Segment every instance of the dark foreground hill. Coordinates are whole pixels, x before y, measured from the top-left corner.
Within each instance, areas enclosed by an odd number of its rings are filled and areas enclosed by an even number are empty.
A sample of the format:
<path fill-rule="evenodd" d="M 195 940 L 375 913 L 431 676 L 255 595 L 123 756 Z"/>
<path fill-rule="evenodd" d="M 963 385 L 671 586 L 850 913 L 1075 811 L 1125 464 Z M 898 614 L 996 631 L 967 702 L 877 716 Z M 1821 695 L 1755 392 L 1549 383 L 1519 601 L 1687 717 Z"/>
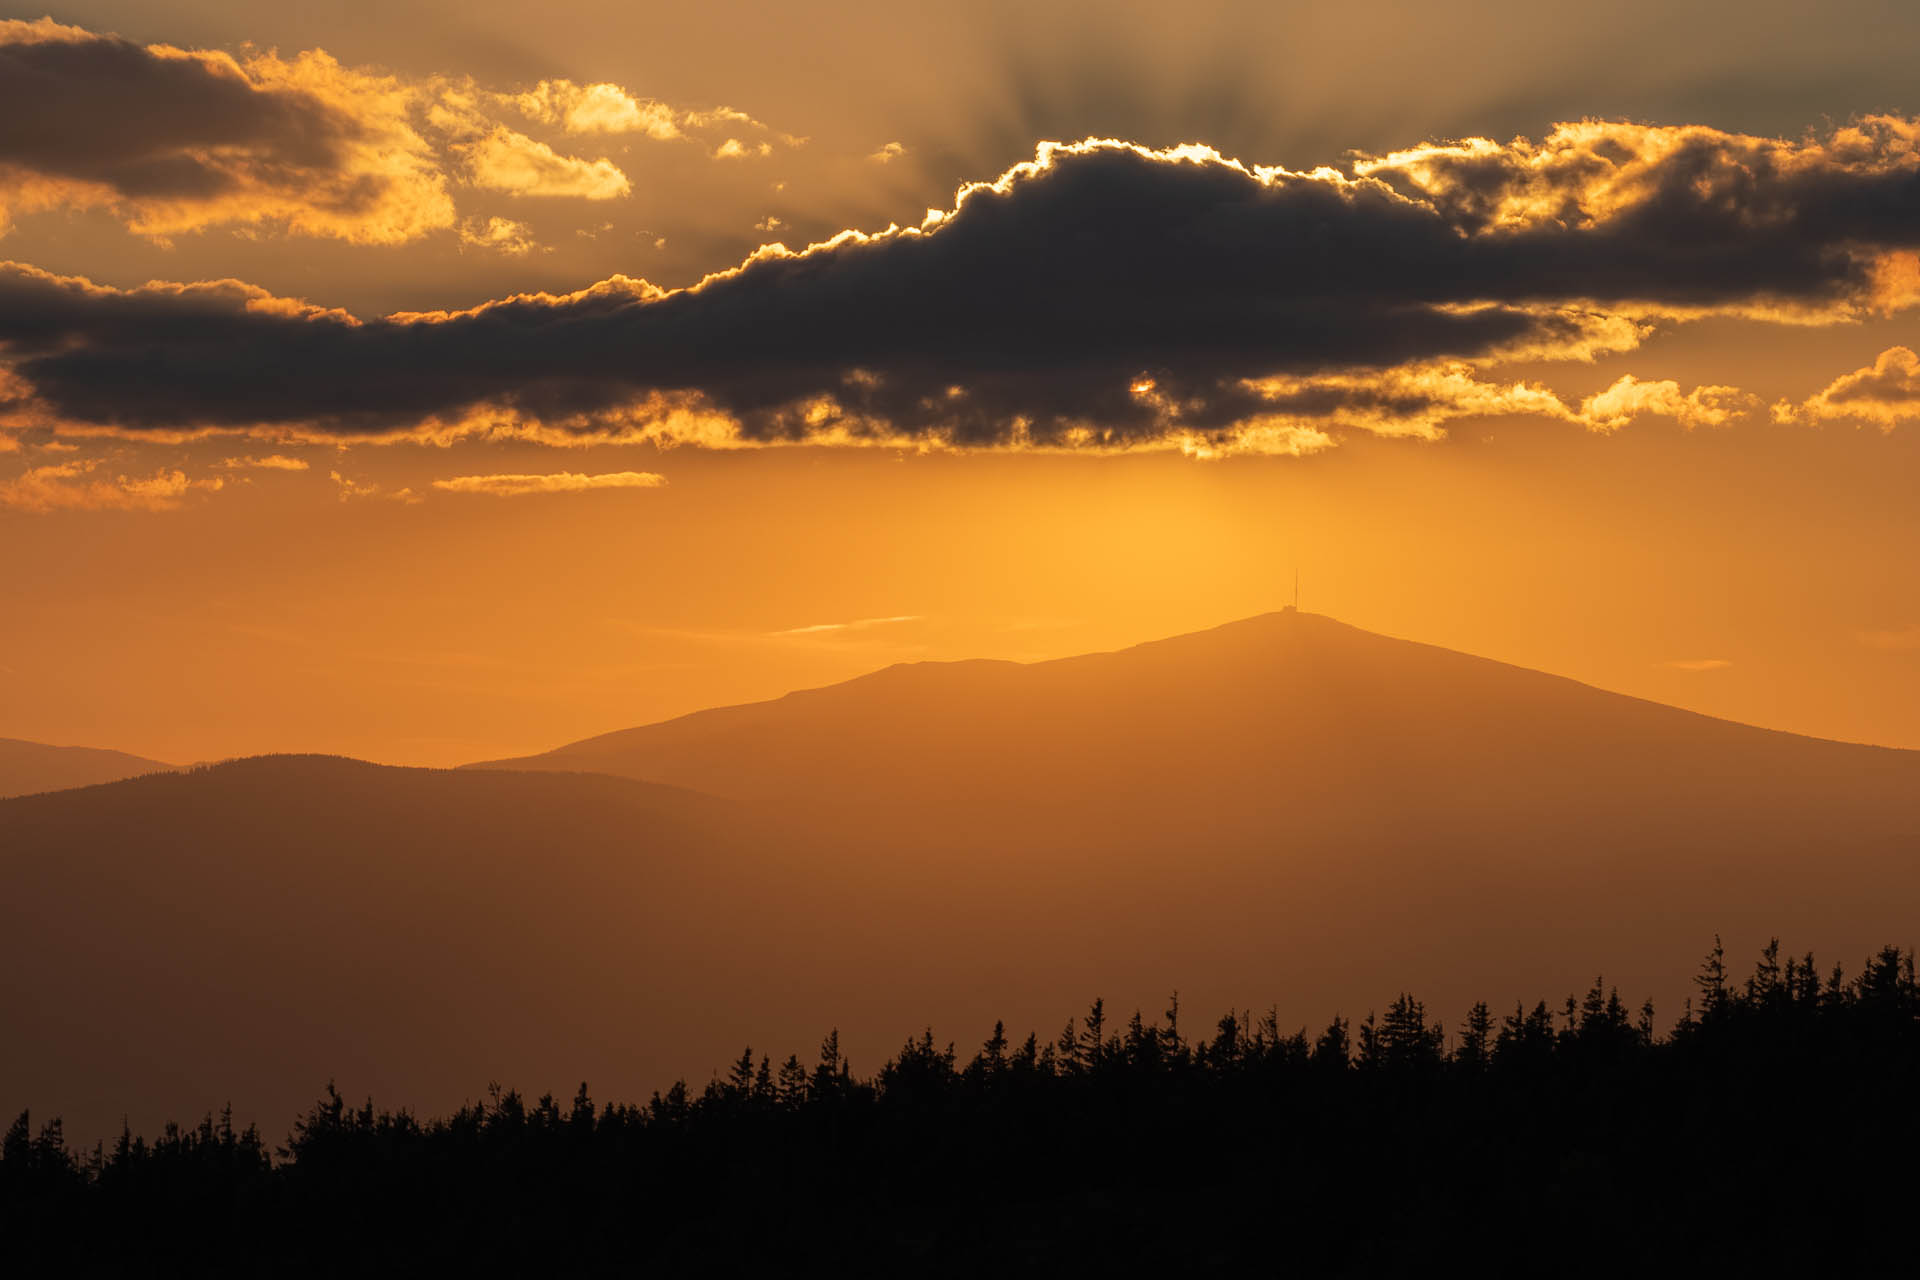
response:
<path fill-rule="evenodd" d="M 1111 1019 L 1098 1003 L 1053 1041 L 995 1035 L 969 1056 L 922 1034 L 869 1074 L 850 1071 L 831 1037 L 808 1062 L 744 1058 L 701 1088 L 677 1085 L 642 1102 L 597 1103 L 588 1088 L 536 1099 L 505 1090 L 440 1118 L 352 1103 L 330 1089 L 275 1146 L 224 1117 L 76 1152 L 53 1126 L 21 1114 L 0 1138 L 0 1231 L 10 1263 L 69 1274 L 256 1274 L 267 1259 L 276 1275 L 467 1273 L 531 1275 L 1359 1275 L 1903 1274 L 1911 1270 L 1912 1147 L 1920 1138 L 1920 998 L 1911 953 L 1885 948 L 1847 976 L 1774 947 L 1743 978 L 1712 953 L 1696 978 L 1699 1011 L 1663 1037 L 1603 989 L 1501 1017 L 1478 1005 L 1455 1035 L 1443 1036 L 1412 997 L 1395 998 L 1379 1020 L 1290 1034 L 1269 1020 Z"/>
<path fill-rule="evenodd" d="M 144 774 L 172 770 L 176 766 L 116 751 L 90 748 L 53 746 L 23 740 L 0 738 L 0 798 L 100 784 Z"/>

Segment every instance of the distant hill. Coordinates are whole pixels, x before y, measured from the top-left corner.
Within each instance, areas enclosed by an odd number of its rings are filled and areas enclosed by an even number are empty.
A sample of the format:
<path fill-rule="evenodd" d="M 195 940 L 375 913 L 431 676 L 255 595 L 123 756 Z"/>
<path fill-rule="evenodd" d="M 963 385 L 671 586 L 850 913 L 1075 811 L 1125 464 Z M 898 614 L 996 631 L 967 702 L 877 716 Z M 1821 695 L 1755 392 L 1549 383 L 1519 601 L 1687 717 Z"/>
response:
<path fill-rule="evenodd" d="M 177 766 L 116 751 L 90 748 L 53 746 L 23 740 L 0 738 L 0 798 L 100 784 L 148 773 L 171 770 Z"/>
<path fill-rule="evenodd" d="M 66 1116 L 69 1135 L 94 1140 L 130 1117 L 137 1129 L 232 1102 L 276 1133 L 335 1076 L 343 1087 L 432 1108 L 479 1095 L 491 1078 L 574 1088 L 576 1071 L 639 1092 L 682 1072 L 702 1075 L 769 1025 L 812 1045 L 832 1011 L 812 1003 L 791 1021 L 772 1016 L 813 968 L 783 958 L 816 898 L 817 871 L 785 841 L 732 819 L 720 802 L 672 788 L 595 775 L 509 774 L 390 768 L 325 756 L 260 757 L 92 788 L 0 801 L 0 1012 L 8 1048 L 0 1057 L 0 1112 Z"/>
<path fill-rule="evenodd" d="M 1851 968 L 1883 942 L 1914 943 L 1920 901 L 1920 754 L 1820 741 L 1715 720 L 1521 669 L 1288 612 L 1113 653 L 1050 662 L 915 664 L 761 704 L 705 712 L 482 771 L 392 769 L 320 757 L 265 758 L 0 804 L 0 1023 L 23 1051 L 0 1055 L 0 1109 L 65 1110 L 77 1136 L 128 1111 L 146 1129 L 226 1099 L 274 1132 L 333 1075 L 346 1093 L 442 1110 L 496 1079 L 536 1092 L 592 1082 L 599 1097 L 643 1095 L 685 1072 L 698 1085 L 748 1043 L 783 1058 L 837 1026 L 861 1070 L 926 1026 L 966 1047 L 1004 1017 L 1011 1033 L 1048 1032 L 1098 994 L 1114 1017 L 1161 1009 L 1176 987 L 1190 1018 L 1271 1005 L 1288 1029 L 1381 1008 L 1408 984 L 1449 1024 L 1475 999 L 1557 998 L 1603 974 L 1632 1005 L 1652 994 L 1665 1024 L 1678 1012 L 1686 974 L 1718 932 L 1741 965 L 1772 931 Z"/>

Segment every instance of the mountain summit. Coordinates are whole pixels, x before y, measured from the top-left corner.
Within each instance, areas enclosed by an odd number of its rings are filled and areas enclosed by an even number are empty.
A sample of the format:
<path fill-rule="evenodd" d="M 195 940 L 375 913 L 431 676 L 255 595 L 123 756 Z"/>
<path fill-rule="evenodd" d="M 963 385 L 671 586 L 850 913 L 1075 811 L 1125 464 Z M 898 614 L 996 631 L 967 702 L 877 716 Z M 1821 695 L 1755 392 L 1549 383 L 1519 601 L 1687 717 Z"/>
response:
<path fill-rule="evenodd" d="M 601 772 L 668 783 L 847 824 L 884 817 L 937 827 L 936 838 L 1015 840 L 1057 827 L 1059 838 L 1252 842 L 1279 849 L 1306 838 L 1371 833 L 1428 843 L 1456 828 L 1479 843 L 1528 820 L 1568 827 L 1576 844 L 1606 828 L 1704 844 L 1755 837 L 1776 845 L 1782 824 L 1809 823 L 1804 835 L 1855 828 L 1883 788 L 1916 777 L 1920 754 L 1844 744 L 1739 725 L 1458 652 L 1369 633 L 1322 616 L 1286 610 L 1114 652 L 1026 664 L 998 661 L 902 664 L 836 685 L 598 736 L 542 754 L 483 767 Z"/>

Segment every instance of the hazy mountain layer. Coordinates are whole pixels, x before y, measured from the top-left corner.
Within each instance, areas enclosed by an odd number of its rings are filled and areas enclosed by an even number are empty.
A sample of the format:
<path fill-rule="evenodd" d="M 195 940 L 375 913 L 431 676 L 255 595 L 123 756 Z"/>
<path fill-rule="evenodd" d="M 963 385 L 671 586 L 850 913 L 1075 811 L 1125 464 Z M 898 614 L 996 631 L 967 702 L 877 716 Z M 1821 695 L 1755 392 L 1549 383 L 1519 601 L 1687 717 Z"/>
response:
<path fill-rule="evenodd" d="M 1519 669 L 1289 613 L 1104 655 L 1039 664 L 926 664 L 592 740 L 502 771 L 401 770 L 317 757 L 268 758 L 0 804 L 0 1013 L 18 1050 L 0 1059 L 0 1110 L 65 1111 L 77 1134 L 194 1115 L 227 1099 L 277 1133 L 332 1075 L 346 1093 L 443 1110 L 497 1079 L 527 1089 L 638 1097 L 684 1073 L 698 1083 L 750 1043 L 781 1058 L 836 1025 L 863 1070 L 931 1020 L 941 1040 L 1051 1029 L 1100 994 L 1118 1019 L 1179 989 L 1189 1018 L 1273 1004 L 1288 1027 L 1381 1007 L 1408 983 L 1450 1023 L 1474 1000 L 1555 999 L 1605 973 L 1630 1003 L 1654 995 L 1665 1021 L 1677 1012 L 1685 975 L 1718 931 L 1738 958 L 1776 932 L 1851 967 L 1882 942 L 1910 943 L 1920 911 L 1920 754 L 1824 742 L 1718 721 Z"/>
<path fill-rule="evenodd" d="M 111 750 L 54 746 L 21 740 L 0 738 L 0 798 L 92 785 L 175 768 L 169 764 Z"/>

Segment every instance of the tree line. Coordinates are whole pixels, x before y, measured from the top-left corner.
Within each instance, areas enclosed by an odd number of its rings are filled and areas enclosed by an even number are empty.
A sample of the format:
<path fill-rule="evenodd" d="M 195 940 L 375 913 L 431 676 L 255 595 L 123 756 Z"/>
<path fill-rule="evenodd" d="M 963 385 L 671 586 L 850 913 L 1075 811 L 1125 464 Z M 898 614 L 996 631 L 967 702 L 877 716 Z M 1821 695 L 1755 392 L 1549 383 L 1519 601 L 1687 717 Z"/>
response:
<path fill-rule="evenodd" d="M 966 1058 L 925 1030 L 870 1074 L 856 1075 L 831 1032 L 809 1062 L 746 1052 L 698 1089 L 683 1081 L 641 1103 L 595 1103 L 584 1083 L 570 1101 L 501 1088 L 441 1119 L 350 1103 L 331 1085 L 278 1145 L 225 1114 L 80 1151 L 23 1112 L 0 1141 L 0 1238 L 15 1257 L 56 1257 L 71 1266 L 205 1274 L 269 1258 L 281 1272 L 461 1261 L 530 1270 L 624 1268 L 900 1270 L 973 1275 L 983 1269 L 1126 1270 L 1147 1260 L 1186 1275 L 1245 1267 L 1368 1275 L 1460 1259 L 1484 1269 L 1599 1274 L 1684 1261 L 1873 1268 L 1903 1258 L 1920 1128 L 1920 993 L 1911 950 L 1881 949 L 1853 977 L 1770 945 L 1739 979 L 1716 940 L 1678 1023 L 1660 1035 L 1650 1003 L 1631 1008 L 1599 980 L 1584 994 L 1497 1012 L 1482 1002 L 1449 1029 L 1407 993 L 1357 1023 L 1336 1017 L 1317 1033 L 1283 1029 L 1275 1013 L 1232 1012 L 1190 1035 L 1176 997 L 1158 1018 L 1112 1016 L 1099 999 L 1051 1039 L 994 1032 Z"/>

